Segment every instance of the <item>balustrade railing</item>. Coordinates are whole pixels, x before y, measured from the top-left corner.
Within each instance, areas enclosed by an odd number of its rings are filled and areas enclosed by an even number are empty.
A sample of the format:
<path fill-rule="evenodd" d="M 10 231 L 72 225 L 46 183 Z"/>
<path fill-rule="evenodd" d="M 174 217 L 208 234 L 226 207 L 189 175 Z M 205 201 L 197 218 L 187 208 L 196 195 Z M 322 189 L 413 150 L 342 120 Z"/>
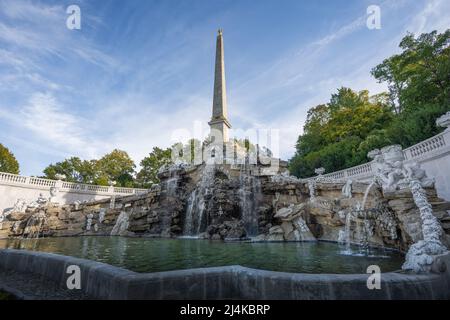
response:
<path fill-rule="evenodd" d="M 6 184 L 19 185 L 49 189 L 53 187 L 58 187 L 60 191 L 73 192 L 82 192 L 104 194 L 115 194 L 119 195 L 138 194 L 147 192 L 147 189 L 130 188 L 120 187 L 112 187 L 77 183 L 40 178 L 23 176 L 9 173 L 0 172 L 0 184 Z"/>

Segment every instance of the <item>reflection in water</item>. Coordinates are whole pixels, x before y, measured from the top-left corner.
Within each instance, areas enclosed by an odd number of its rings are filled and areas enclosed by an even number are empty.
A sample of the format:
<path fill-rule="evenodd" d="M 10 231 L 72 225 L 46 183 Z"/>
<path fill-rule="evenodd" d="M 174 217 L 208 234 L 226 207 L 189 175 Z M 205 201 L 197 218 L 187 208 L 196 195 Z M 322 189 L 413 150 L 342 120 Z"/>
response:
<path fill-rule="evenodd" d="M 291 242 L 285 243 L 281 242 L 263 243 L 239 242 L 227 243 L 216 241 L 185 239 L 159 239 L 115 237 L 68 237 L 66 238 L 16 239 L 0 240 L 0 248 L 24 249 L 62 254 L 98 261 L 121 267 L 138 272 L 153 272 L 192 268 L 232 265 L 240 265 L 254 268 L 278 271 L 312 273 L 366 273 L 367 266 L 375 264 L 380 266 L 382 272 L 386 272 L 400 269 L 403 259 L 402 255 L 395 252 L 371 250 L 373 257 L 341 255 L 342 247 L 337 244 L 321 242 Z"/>

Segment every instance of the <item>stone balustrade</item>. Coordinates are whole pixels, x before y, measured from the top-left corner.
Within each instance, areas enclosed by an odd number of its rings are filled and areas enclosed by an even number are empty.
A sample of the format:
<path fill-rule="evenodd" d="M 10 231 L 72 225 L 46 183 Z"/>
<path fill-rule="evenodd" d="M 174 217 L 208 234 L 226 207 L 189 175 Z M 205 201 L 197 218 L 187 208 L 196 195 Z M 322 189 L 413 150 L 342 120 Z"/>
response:
<path fill-rule="evenodd" d="M 58 188 L 58 191 L 75 192 L 83 191 L 87 193 L 101 193 L 109 195 L 126 195 L 143 193 L 148 191 L 147 189 L 116 187 L 103 186 L 69 182 L 59 180 L 55 180 L 33 177 L 22 176 L 9 173 L 0 172 L 0 184 L 14 185 L 18 185 L 26 187 L 35 187 L 47 190 L 53 187 Z"/>
<path fill-rule="evenodd" d="M 51 198 L 51 190 L 56 191 L 56 195 L 52 197 L 52 201 L 61 204 L 65 204 L 72 203 L 76 201 L 88 201 L 99 200 L 116 196 L 123 196 L 144 193 L 148 191 L 147 189 L 128 188 L 123 187 L 103 186 L 69 182 L 58 180 L 53 180 L 35 177 L 30 177 L 0 172 L 0 213 L 7 208 L 11 208 L 18 199 L 22 199 L 28 202 L 32 202 L 42 195 L 45 198 Z"/>

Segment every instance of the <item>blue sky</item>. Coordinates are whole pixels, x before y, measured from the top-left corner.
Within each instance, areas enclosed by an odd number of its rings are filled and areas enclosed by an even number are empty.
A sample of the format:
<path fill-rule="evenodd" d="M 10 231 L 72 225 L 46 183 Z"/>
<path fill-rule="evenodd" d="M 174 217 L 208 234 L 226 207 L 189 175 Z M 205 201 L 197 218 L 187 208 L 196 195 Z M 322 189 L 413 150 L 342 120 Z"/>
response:
<path fill-rule="evenodd" d="M 126 150 L 137 163 L 156 146 L 167 147 L 172 144 L 173 133 L 182 128 L 192 132 L 195 120 L 205 125 L 210 118 L 212 101 L 215 40 L 217 29 L 223 27 L 229 115 L 233 127 L 245 130 L 261 128 L 280 130 L 280 156 L 285 159 L 293 156 L 295 142 L 301 131 L 308 108 L 328 101 L 331 94 L 342 85 L 359 90 L 368 88 L 372 94 L 385 90 L 385 85 L 377 83 L 370 75 L 370 69 L 387 57 L 399 51 L 398 44 L 407 31 L 418 34 L 436 29 L 442 31 L 450 27 L 450 0 L 342 1 L 209 0 L 41 1 L 0 0 L 0 142 L 13 151 L 20 163 L 22 175 L 40 175 L 47 164 L 72 156 L 88 159 L 99 157 L 115 148 Z M 369 30 L 366 26 L 366 8 L 373 3 L 381 7 L 381 30 Z M 81 9 L 81 30 L 66 29 L 66 7 L 76 3 Z"/>

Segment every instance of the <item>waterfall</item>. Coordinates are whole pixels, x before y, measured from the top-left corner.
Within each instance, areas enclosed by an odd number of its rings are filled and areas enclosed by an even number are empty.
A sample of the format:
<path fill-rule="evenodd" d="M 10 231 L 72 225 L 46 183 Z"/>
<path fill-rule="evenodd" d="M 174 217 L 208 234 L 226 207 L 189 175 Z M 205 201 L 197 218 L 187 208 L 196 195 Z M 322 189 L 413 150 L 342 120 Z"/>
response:
<path fill-rule="evenodd" d="M 345 244 L 345 250 L 341 253 L 346 254 L 351 254 L 352 252 L 350 245 L 351 245 L 350 229 L 351 225 L 352 217 L 352 212 L 347 212 L 345 219 L 344 234 L 343 232 L 342 239 Z"/>
<path fill-rule="evenodd" d="M 129 213 L 125 212 L 127 211 L 122 211 L 118 217 L 114 226 L 110 234 L 111 235 L 122 235 L 127 231 L 129 224 Z"/>
<path fill-rule="evenodd" d="M 252 176 L 247 168 L 246 164 L 243 164 L 240 171 L 239 182 L 239 188 L 238 192 L 240 204 L 240 206 L 242 213 L 242 219 L 244 223 L 244 227 L 247 233 L 247 236 L 256 236 L 258 233 L 258 203 L 259 197 L 261 193 L 261 184 L 258 178 L 254 176 Z"/>
<path fill-rule="evenodd" d="M 194 234 L 194 209 L 197 199 L 197 189 L 190 194 L 190 195 L 187 201 L 187 207 L 185 219 L 184 226 L 183 234 L 186 235 L 190 236 Z"/>
<path fill-rule="evenodd" d="M 28 220 L 23 232 L 23 237 L 26 238 L 39 238 L 41 232 L 43 227 L 47 221 L 46 216 L 44 211 L 40 211 L 38 212 L 33 214 Z"/>
<path fill-rule="evenodd" d="M 367 198 L 371 188 L 375 185 L 376 182 L 374 181 L 372 181 L 367 188 L 364 194 L 363 201 L 361 205 L 361 210 L 365 210 L 365 206 L 366 204 Z"/>
<path fill-rule="evenodd" d="M 215 169 L 214 165 L 205 165 L 204 169 L 202 173 L 202 177 L 197 186 L 188 197 L 186 213 L 185 217 L 183 235 L 188 236 L 193 236 L 198 235 L 204 230 L 205 222 L 204 224 L 205 216 L 205 212 L 207 208 L 207 199 L 209 198 L 214 181 Z"/>
<path fill-rule="evenodd" d="M 167 195 L 169 196 L 173 196 L 176 195 L 179 177 L 175 174 L 175 176 L 168 179 L 166 182 Z"/>

